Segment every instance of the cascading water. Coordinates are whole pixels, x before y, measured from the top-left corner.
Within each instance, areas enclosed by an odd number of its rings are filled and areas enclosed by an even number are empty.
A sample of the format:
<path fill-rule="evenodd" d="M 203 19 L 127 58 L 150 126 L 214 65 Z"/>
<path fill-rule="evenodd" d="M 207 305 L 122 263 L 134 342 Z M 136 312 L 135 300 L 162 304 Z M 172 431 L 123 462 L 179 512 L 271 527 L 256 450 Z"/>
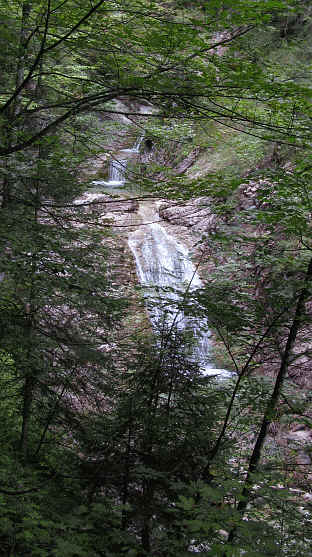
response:
<path fill-rule="evenodd" d="M 226 374 L 225 370 L 215 369 L 210 356 L 211 349 L 210 334 L 206 320 L 188 316 L 182 309 L 187 293 L 201 286 L 201 282 L 194 266 L 190 259 L 188 249 L 167 233 L 166 229 L 158 222 L 159 216 L 155 209 L 152 205 L 142 204 L 139 211 L 143 224 L 134 232 L 129 235 L 129 245 L 135 257 L 138 275 L 140 282 L 145 287 L 145 295 L 150 316 L 153 326 L 156 330 L 163 329 L 171 332 L 175 330 L 180 331 L 191 331 L 194 342 L 191 346 L 191 353 L 187 355 L 191 361 L 198 363 L 201 370 L 205 375 Z"/>
<path fill-rule="evenodd" d="M 140 148 L 142 143 L 144 139 L 144 135 L 140 135 L 136 140 L 132 148 L 126 149 L 125 149 L 121 152 L 127 152 L 134 153 L 138 154 L 140 152 Z"/>
<path fill-rule="evenodd" d="M 139 211 L 143 225 L 139 225 L 137 230 L 129 235 L 129 245 L 135 257 L 139 280 L 145 288 L 145 296 L 152 324 L 155 330 L 161 329 L 170 333 L 191 331 L 193 342 L 189 343 L 189 353 L 185 354 L 189 360 L 198 364 L 203 374 L 228 376 L 232 374 L 224 370 L 216 369 L 211 361 L 211 351 L 210 334 L 207 321 L 203 318 L 191 317 L 185 314 L 183 307 L 188 293 L 201 286 L 201 281 L 191 260 L 187 249 L 173 237 L 169 235 L 164 227 L 156 221 L 160 220 L 154 205 L 142 204 Z M 110 162 L 109 173 L 109 181 L 98 180 L 92 183 L 103 185 L 107 188 L 120 186 L 125 183 L 125 175 L 128 159 L 115 159 Z M 144 137 L 140 135 L 132 148 L 122 150 L 121 153 L 138 154 Z M 185 345 L 183 351 L 187 350 Z"/>
<path fill-rule="evenodd" d="M 122 159 L 120 160 L 113 160 L 110 162 L 109 173 L 109 179 L 108 184 L 112 186 L 113 185 L 120 185 L 124 184 L 125 180 L 125 174 L 127 165 L 127 161 L 126 159 Z"/>
<path fill-rule="evenodd" d="M 118 160 L 114 159 L 110 161 L 109 168 L 109 181 L 103 180 L 94 180 L 92 183 L 95 185 L 105 186 L 109 188 L 114 187 L 122 186 L 125 182 L 125 174 L 128 162 L 127 159 L 122 159 Z"/>
<path fill-rule="evenodd" d="M 111 187 L 115 187 L 122 186 L 125 182 L 125 177 L 128 161 L 128 159 L 111 159 L 109 166 L 109 181 L 97 180 L 93 181 L 93 185 L 99 185 Z M 143 141 L 144 137 L 143 135 L 137 138 L 132 148 L 124 149 L 119 152 L 122 153 L 133 154 L 137 155 L 140 151 L 140 147 Z"/>

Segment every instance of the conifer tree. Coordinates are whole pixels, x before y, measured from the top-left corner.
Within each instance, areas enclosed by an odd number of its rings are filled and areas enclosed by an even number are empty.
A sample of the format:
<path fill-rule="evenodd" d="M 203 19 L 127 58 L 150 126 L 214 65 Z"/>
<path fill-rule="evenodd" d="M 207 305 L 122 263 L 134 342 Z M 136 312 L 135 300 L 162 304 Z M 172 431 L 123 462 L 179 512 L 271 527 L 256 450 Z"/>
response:
<path fill-rule="evenodd" d="M 294 391 L 287 380 L 303 355 L 310 357 L 308 346 L 300 352 L 304 336 L 310 333 L 308 267 L 310 256 L 310 161 L 300 161 L 296 172 L 275 173 L 258 191 L 256 212 L 247 210 L 231 219 L 233 183 L 216 191 L 217 177 L 197 183 L 171 179 L 164 188 L 174 195 L 216 194 L 215 211 L 225 215 L 225 225 L 214 235 L 211 253 L 220 263 L 208 286 L 196 295 L 200 303 L 196 312 L 206 315 L 228 351 L 237 377 L 223 383 L 200 377 L 197 367 L 180 350 L 188 339 L 167 335 L 163 345 L 147 346 L 114 347 L 114 336 L 127 301 L 114 283 L 114 254 L 101 215 L 101 204 L 76 203 L 85 186 L 79 178 L 80 165 L 93 153 L 94 131 L 87 116 L 96 112 L 104 121 L 101 131 L 107 136 L 114 125 L 109 117 L 121 113 L 140 125 L 148 118 L 167 134 L 166 122 L 212 122 L 264 140 L 304 147 L 311 141 L 309 89 L 290 72 L 264 58 L 264 46 L 255 42 L 256 31 L 289 39 L 293 10 L 307 10 L 306 3 L 271 0 L 210 2 L 101 1 L 97 2 L 41 0 L 37 2 L 12 0 L 0 3 L 0 18 L 3 25 L 1 57 L 4 68 L 1 93 L 1 218 L 0 379 L 4 395 L 0 402 L 4 428 L 0 495 L 2 554 L 44 557 L 122 555 L 187 555 L 200 551 L 206 555 L 233 555 L 237 549 L 251 555 L 299 556 L 310 551 L 309 514 L 302 519 L 308 535 L 295 548 L 298 506 L 287 491 L 284 500 L 273 489 L 288 475 L 263 447 L 272 421 Z M 276 386 L 256 378 L 253 372 L 267 361 L 280 362 Z M 248 231 L 260 221 L 265 229 L 263 236 L 250 236 Z M 276 226 L 286 238 L 276 250 Z M 138 110 L 139 103 L 150 108 L 149 115 Z"/>

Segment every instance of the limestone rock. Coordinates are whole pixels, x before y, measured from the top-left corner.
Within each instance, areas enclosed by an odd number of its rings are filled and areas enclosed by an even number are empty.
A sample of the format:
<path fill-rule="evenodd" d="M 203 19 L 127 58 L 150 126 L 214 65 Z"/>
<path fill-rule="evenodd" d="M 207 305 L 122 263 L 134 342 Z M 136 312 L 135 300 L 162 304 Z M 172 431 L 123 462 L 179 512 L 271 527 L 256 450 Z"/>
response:
<path fill-rule="evenodd" d="M 287 440 L 292 441 L 303 444 L 308 443 L 312 441 L 312 433 L 311 431 L 303 430 L 296 430 L 298 431 L 294 431 L 287 434 Z"/>
<path fill-rule="evenodd" d="M 209 205 L 209 198 L 198 198 L 185 203 L 175 202 L 170 203 L 166 202 L 161 204 L 159 208 L 159 214 L 162 219 L 171 223 L 172 224 L 184 226 L 189 228 L 191 227 L 196 231 L 200 232 L 211 228 L 215 220 L 215 217 L 211 211 Z"/>

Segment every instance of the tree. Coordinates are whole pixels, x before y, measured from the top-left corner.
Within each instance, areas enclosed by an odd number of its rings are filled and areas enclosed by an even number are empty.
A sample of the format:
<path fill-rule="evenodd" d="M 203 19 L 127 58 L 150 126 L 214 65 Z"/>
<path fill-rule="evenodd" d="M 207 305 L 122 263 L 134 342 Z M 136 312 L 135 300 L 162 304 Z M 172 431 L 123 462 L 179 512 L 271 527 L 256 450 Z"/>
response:
<path fill-rule="evenodd" d="M 226 547 L 221 555 L 233 554 L 233 544 L 250 551 L 247 540 L 253 528 L 252 522 L 247 528 L 242 519 L 246 521 L 252 520 L 253 505 L 258 506 L 259 491 L 255 500 L 255 491 L 266 482 L 259 466 L 268 466 L 268 481 L 273 485 L 274 472 L 270 472 L 270 451 L 274 450 L 274 441 L 268 439 L 271 426 L 276 426 L 289 410 L 293 419 L 301 421 L 301 416 L 309 416 L 309 407 L 302 409 L 302 404 L 295 408 L 289 405 L 295 391 L 293 384 L 304 385 L 304 371 L 310 367 L 310 353 L 306 342 L 311 326 L 310 306 L 311 294 L 310 288 L 311 256 L 309 215 L 311 207 L 310 190 L 310 164 L 305 158 L 299 158 L 292 170 L 285 168 L 250 177 L 238 189 L 235 199 L 241 201 L 242 192 L 252 191 L 249 202 L 238 214 L 232 194 L 232 219 L 227 210 L 224 221 L 215 235 L 214 242 L 204 247 L 218 263 L 215 274 L 202 292 L 198 296 L 201 308 L 206 307 L 209 318 L 225 348 L 238 376 L 216 441 L 209 455 L 203 474 L 205 481 L 214 483 L 210 472 L 227 443 L 234 424 L 241 430 L 243 422 L 236 409 L 242 407 L 242 399 L 247 401 L 245 389 L 247 384 L 250 391 L 250 379 L 254 382 L 255 373 L 260 370 L 262 374 L 273 373 L 272 387 L 252 411 L 249 398 L 249 413 L 257 411 L 253 419 L 249 416 L 248 423 L 258 423 L 257 428 L 254 432 L 254 443 L 250 455 L 246 457 L 246 475 L 242 477 L 244 485 L 236 505 L 238 515 L 233 517 Z M 288 517 L 285 538 L 276 544 L 273 554 L 288 554 L 289 532 L 293 526 Z M 264 539 L 258 537 L 259 552 L 265 551 Z M 284 455 L 291 470 L 294 466 L 290 453 Z M 216 190 L 217 209 L 222 217 L 224 208 L 220 206 Z M 302 470 L 302 485 L 307 488 Z M 292 505 L 290 494 L 287 505 Z M 298 555 L 302 550 L 302 546 L 298 546 Z"/>
<path fill-rule="evenodd" d="M 214 119 L 224 124 L 252 127 L 255 133 L 262 129 L 266 138 L 305 141 L 309 136 L 309 128 L 295 117 L 293 107 L 295 98 L 297 111 L 305 100 L 306 90 L 293 82 L 285 84 L 276 77 L 273 82 L 261 66 L 241 51 L 239 61 L 236 54 L 244 45 L 243 37 L 252 35 L 257 27 L 262 27 L 270 23 L 271 14 L 294 9 L 290 3 L 261 1 L 235 4 L 225 2 L 221 11 L 214 2 L 205 5 L 203 11 L 181 9 L 173 1 L 171 5 L 137 0 L 130 4 L 100 1 L 88 8 L 82 3 L 68 1 L 64 5 L 48 1 L 34 5 L 27 1 L 20 6 L 13 0 L 11 12 L 2 6 L 2 18 L 9 28 L 6 38 L 14 53 L 17 49 L 16 79 L 9 78 L 3 93 L 3 126 L 26 128 L 14 138 L 7 138 L 0 154 L 5 155 L 24 150 L 77 114 L 99 108 L 111 110 L 110 101 L 120 98 L 153 102 L 163 116 L 169 117 Z M 29 124 L 35 118 L 41 120 L 41 129 L 31 130 Z M 36 102 L 33 96 L 40 85 L 40 101 Z M 68 85 L 69 93 L 60 89 L 61 80 Z M 265 108 L 255 112 L 257 105 Z M 61 59 L 64 55 L 65 59 L 64 70 Z M 221 57 L 218 50 L 224 47 Z M 281 111 L 275 109 L 280 105 Z"/>
<path fill-rule="evenodd" d="M 2 530 L 2 542 L 7 554 L 70 555 L 167 554 L 189 554 L 192 546 L 202 544 L 207 555 L 231 553 L 238 534 L 240 547 L 251 554 L 254 549 L 250 532 L 255 532 L 259 516 L 263 529 L 258 553 L 273 551 L 270 537 L 286 535 L 278 547 L 279 554 L 294 555 L 292 525 L 268 524 L 271 516 L 262 500 L 247 508 L 254 498 L 253 480 L 266 430 L 250 458 L 248 441 L 241 456 L 238 435 L 249 431 L 253 417 L 267 430 L 279 394 L 260 381 L 248 381 L 250 372 L 266 358 L 280 357 L 282 377 L 288 365 L 290 347 L 279 356 L 289 329 L 298 337 L 309 328 L 303 305 L 302 277 L 306 268 L 306 255 L 297 257 L 291 268 L 287 250 L 295 248 L 292 242 L 276 253 L 271 229 L 278 221 L 288 235 L 299 222 L 301 235 L 309 236 L 307 182 L 298 191 L 294 186 L 299 174 L 283 175 L 277 181 L 274 204 L 271 199 L 272 183 L 266 183 L 258 195 L 261 205 L 255 216 L 268 227 L 267 235 L 251 239 L 239 230 L 239 249 L 232 253 L 235 225 L 214 237 L 214 249 L 222 245 L 216 283 L 199 294 L 199 299 L 240 373 L 235 386 L 199 379 L 196 367 L 177 350 L 186 340 L 166 335 L 159 358 L 159 347 L 144 347 L 132 361 L 112 349 L 115 330 L 125 304 L 121 292 L 112 283 L 113 265 L 104 262 L 107 257 L 102 241 L 104 224 L 99 218 L 101 204 L 73 203 L 85 186 L 77 179 L 77 168 L 93 152 L 81 143 L 94 140 L 87 115 L 96 110 L 103 118 L 121 112 L 139 125 L 147 118 L 158 125 L 160 137 L 167 133 L 166 121 L 212 121 L 264 139 L 305 146 L 310 139 L 309 88 L 279 70 L 278 65 L 261 62 L 257 48 L 251 47 L 256 29 L 265 30 L 297 4 L 272 1 L 204 3 L 157 2 L 142 0 L 92 3 L 42 1 L 1 4 L 1 20 L 7 25 L 3 43 L 4 77 L 1 114 L 3 168 L 1 222 L 2 234 L 1 326 L 5 391 L 13 404 L 6 406 L 9 430 L 2 492 L 10 501 L 1 508 L 9 517 Z M 268 477 L 260 477 L 263 499 L 269 494 L 277 510 L 282 501 L 272 497 L 272 473 L 268 459 Z M 251 256 L 266 273 L 266 281 L 248 272 Z M 247 510 L 253 518 L 245 529 L 241 514 Z M 169 188 L 182 185 L 180 177 L 164 183 Z M 307 239 L 300 236 L 293 242 L 303 250 Z M 142 116 L 139 102 L 155 110 Z M 252 225 L 249 211 L 245 211 L 243 224 Z M 280 280 L 288 273 L 291 279 L 286 288 Z M 231 255 L 231 265 L 224 265 L 225 253 Z M 231 212 L 218 201 L 216 210 Z M 244 475 L 249 460 L 250 468 L 247 480 Z M 228 273 L 236 272 L 236 283 Z M 108 257 L 114 259 L 115 245 Z"/>

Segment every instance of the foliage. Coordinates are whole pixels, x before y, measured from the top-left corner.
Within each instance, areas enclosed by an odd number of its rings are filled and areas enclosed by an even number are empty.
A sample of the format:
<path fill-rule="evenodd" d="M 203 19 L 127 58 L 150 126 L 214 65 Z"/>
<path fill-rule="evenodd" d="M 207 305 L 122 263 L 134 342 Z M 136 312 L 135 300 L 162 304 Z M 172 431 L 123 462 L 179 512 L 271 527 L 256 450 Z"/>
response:
<path fill-rule="evenodd" d="M 300 383 L 301 357 L 310 357 L 310 271 L 311 159 L 305 149 L 311 141 L 309 61 L 290 39 L 311 12 L 305 2 L 269 0 L 207 2 L 124 0 L 95 1 L 0 1 L 2 81 L 1 96 L 1 211 L 0 304 L 1 468 L 0 475 L 1 551 L 3 555 L 55 557 L 175 555 L 281 555 L 288 557 L 310 554 L 311 530 L 310 509 L 290 490 L 297 482 L 308 491 L 307 477 L 295 478 L 295 452 L 281 455 L 266 430 L 290 414 L 310 425 L 309 400 L 297 402 L 295 385 Z M 200 246 L 215 265 L 206 286 L 179 301 L 179 308 L 209 320 L 236 373 L 224 382 L 201 375 L 195 362 L 187 356 L 193 338 L 172 328 L 151 339 L 150 331 L 118 344 L 120 324 L 129 301 L 121 281 L 118 243 L 105 216 L 107 198 L 96 203 L 84 202 L 81 169 L 95 155 L 127 143 L 142 128 L 153 143 L 155 158 L 141 184 L 175 198 L 208 195 L 219 223 Z M 268 168 L 241 178 L 251 160 L 257 165 L 268 150 L 262 140 L 283 144 L 292 151 L 293 167 L 280 167 L 276 152 Z M 207 148 L 215 149 L 208 175 L 186 179 L 176 169 L 183 158 Z M 300 60 L 300 72 L 279 64 L 279 54 Z M 275 370 L 281 385 L 266 374 L 268 368 Z M 299 37 L 302 44 L 307 40 L 308 21 Z M 128 132 L 121 124 L 126 116 L 133 126 Z M 306 532 L 299 543 L 296 531 L 301 527 Z M 243 191 L 247 200 L 240 206 Z"/>

